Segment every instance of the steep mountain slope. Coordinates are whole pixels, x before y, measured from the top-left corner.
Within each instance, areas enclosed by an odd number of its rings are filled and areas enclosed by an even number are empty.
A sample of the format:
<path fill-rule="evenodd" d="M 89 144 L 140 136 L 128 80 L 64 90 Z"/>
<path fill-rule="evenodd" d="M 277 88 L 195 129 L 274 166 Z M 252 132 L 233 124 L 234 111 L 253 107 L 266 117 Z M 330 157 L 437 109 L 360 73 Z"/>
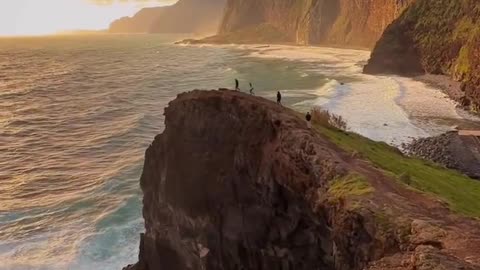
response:
<path fill-rule="evenodd" d="M 220 23 L 225 5 L 226 0 L 181 0 L 172 6 L 147 8 L 141 10 L 132 17 L 125 17 L 115 21 L 110 26 L 109 32 L 114 33 L 211 33 L 216 33 Z"/>
<path fill-rule="evenodd" d="M 373 51 L 371 58 L 364 71 L 368 73 L 386 73 L 417 74 L 428 73 L 449 75 L 454 79 L 462 82 L 462 89 L 465 95 L 460 101 L 465 105 L 476 111 L 480 110 L 480 2 L 476 0 L 460 0 L 456 1 L 444 0 L 431 1 L 427 0 L 418 0 L 412 6 L 387 29 Z"/>
<path fill-rule="evenodd" d="M 479 270 L 480 230 L 479 222 L 454 213 L 444 205 L 470 216 L 480 216 L 480 183 L 454 173 L 408 159 L 386 145 L 369 141 L 357 135 L 318 125 L 312 129 L 293 111 L 268 100 L 235 91 L 194 91 L 179 95 L 165 110 L 166 130 L 156 138 L 146 153 L 144 168 L 140 182 L 144 194 L 143 205 L 146 232 L 141 236 L 139 263 L 125 268 L 129 270 L 232 270 L 244 269 L 325 270 L 436 269 Z M 397 169 L 411 174 L 410 188 L 394 178 Z M 354 155 L 342 148 L 351 145 L 359 151 Z M 413 190 L 417 188 L 433 193 L 429 196 Z M 442 204 L 431 196 L 446 200 Z M 371 158 L 369 163 L 359 156 Z M 396 163 L 395 170 L 389 167 Z"/>
<path fill-rule="evenodd" d="M 228 0 L 225 16 L 220 27 L 220 35 L 265 25 L 273 26 L 277 31 L 287 35 L 289 41 L 299 44 L 328 44 L 361 47 L 372 47 L 381 35 L 383 31 L 402 11 L 412 0 L 374 0 L 362 1 L 340 0 Z"/>

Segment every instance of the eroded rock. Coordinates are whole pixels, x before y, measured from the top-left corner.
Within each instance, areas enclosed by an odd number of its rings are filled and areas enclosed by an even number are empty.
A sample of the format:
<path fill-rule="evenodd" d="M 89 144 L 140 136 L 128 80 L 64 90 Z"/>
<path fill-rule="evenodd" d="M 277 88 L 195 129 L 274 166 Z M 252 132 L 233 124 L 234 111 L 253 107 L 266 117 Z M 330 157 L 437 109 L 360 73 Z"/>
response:
<path fill-rule="evenodd" d="M 385 258 L 400 258 L 398 266 L 403 267 L 406 257 L 412 258 L 412 251 L 407 249 L 408 238 L 393 219 L 382 225 L 376 217 L 376 205 L 388 203 L 388 196 L 374 203 L 375 198 L 368 195 L 355 199 L 356 207 L 349 207 L 349 198 L 332 199 L 328 190 L 334 179 L 355 173 L 351 155 L 344 153 L 318 133 L 308 129 L 306 124 L 295 112 L 264 99 L 233 91 L 193 91 L 178 96 L 165 110 L 166 130 L 154 140 L 146 153 L 144 168 L 140 182 L 144 197 L 143 215 L 145 220 L 145 234 L 141 235 L 139 262 L 126 270 L 210 270 L 263 269 L 302 270 L 323 269 L 358 270 L 381 265 L 393 265 L 398 261 Z M 419 240 L 415 251 L 439 234 L 427 224 L 418 221 L 412 225 L 414 234 Z M 415 257 L 415 264 L 425 265 L 435 253 L 424 252 Z M 380 177 L 379 171 L 361 166 L 372 177 Z"/>

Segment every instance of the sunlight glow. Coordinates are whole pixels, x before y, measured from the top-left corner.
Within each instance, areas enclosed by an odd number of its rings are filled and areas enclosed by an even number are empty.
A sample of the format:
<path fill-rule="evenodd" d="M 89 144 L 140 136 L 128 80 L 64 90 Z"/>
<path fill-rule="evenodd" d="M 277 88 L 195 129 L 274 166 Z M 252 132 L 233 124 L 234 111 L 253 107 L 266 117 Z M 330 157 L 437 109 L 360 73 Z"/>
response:
<path fill-rule="evenodd" d="M 107 29 L 110 23 L 114 20 L 124 16 L 131 16 L 141 8 L 148 6 L 157 6 L 174 3 L 175 0 L 112 0 L 1 0 L 0 5 L 0 36 L 38 35 L 53 34 L 61 31 L 72 30 L 96 30 Z"/>

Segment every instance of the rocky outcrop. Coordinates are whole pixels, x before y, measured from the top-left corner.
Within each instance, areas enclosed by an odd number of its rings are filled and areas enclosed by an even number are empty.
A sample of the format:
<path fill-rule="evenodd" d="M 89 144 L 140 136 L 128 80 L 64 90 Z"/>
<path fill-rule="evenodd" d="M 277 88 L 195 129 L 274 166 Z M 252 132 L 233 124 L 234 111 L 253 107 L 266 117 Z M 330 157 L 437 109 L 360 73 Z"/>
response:
<path fill-rule="evenodd" d="M 395 265 L 396 269 L 412 269 L 414 263 L 420 265 L 428 253 L 437 266 L 443 266 L 447 260 L 455 267 L 446 269 L 477 269 L 463 259 L 468 256 L 457 251 L 455 257 L 447 252 L 449 232 L 438 229 L 425 221 L 412 220 L 406 216 L 401 220 L 395 220 L 399 215 L 383 215 L 386 206 L 390 204 L 395 212 L 404 205 L 389 201 L 387 197 L 400 187 L 389 190 L 377 187 L 377 183 L 388 180 L 368 163 L 362 163 L 339 149 L 320 134 L 309 129 L 296 113 L 265 99 L 227 90 L 223 91 L 195 91 L 179 95 L 165 110 L 165 131 L 157 136 L 146 152 L 145 163 L 140 183 L 144 194 L 143 205 L 146 232 L 141 236 L 139 262 L 124 269 L 133 270 L 193 270 L 280 269 L 291 270 L 332 269 L 345 270 L 376 269 L 380 265 Z M 390 260 L 393 255 L 410 260 Z M 397 194 L 392 199 L 396 200 L 405 195 Z M 359 193 L 358 187 L 369 187 Z M 422 214 L 415 212 L 416 219 L 421 218 Z M 444 269 L 423 267 L 415 269 Z M 410 202 L 416 197 L 408 195 Z M 401 210 L 407 214 L 415 211 Z M 410 207 L 411 203 L 404 203 L 405 207 Z M 461 237 L 451 236 L 457 240 Z"/>
<path fill-rule="evenodd" d="M 457 132 L 453 131 L 438 136 L 432 137 L 415 139 L 410 143 L 404 146 L 404 150 L 408 155 L 432 161 L 448 168 L 457 170 L 473 178 L 480 179 L 480 141 L 476 138 L 472 136 L 459 136 Z"/>
<path fill-rule="evenodd" d="M 384 30 L 403 10 L 412 0 L 376 0 L 362 1 L 340 0 L 301 0 L 297 1 L 285 0 L 229 0 L 220 30 L 220 36 L 245 29 L 254 29 L 259 26 L 268 25 L 285 34 L 290 42 L 303 45 L 316 44 L 322 44 L 369 48 L 373 46 Z M 242 43 L 241 38 L 237 42 Z"/>
<path fill-rule="evenodd" d="M 109 32 L 114 33 L 187 33 L 212 34 L 217 32 L 222 16 L 226 0 L 181 0 L 173 5 L 164 7 L 144 8 L 132 17 L 125 17 L 115 21 L 110 25 Z"/>
<path fill-rule="evenodd" d="M 364 71 L 368 73 L 396 73 L 410 75 L 428 73 L 449 75 L 452 79 L 463 82 L 461 89 L 464 93 L 463 97 L 458 101 L 476 111 L 480 109 L 480 30 L 478 23 L 480 16 L 480 2 L 475 0 L 457 1 L 441 0 L 437 1 L 423 0 L 418 0 L 400 17 L 387 29 L 373 50 L 371 58 Z"/>
<path fill-rule="evenodd" d="M 456 169 L 459 165 L 454 156 L 451 149 L 454 140 L 460 139 L 456 132 L 449 132 L 435 137 L 431 137 L 414 139 L 411 143 L 403 145 L 405 152 L 410 156 L 420 157 L 424 159 L 429 160 L 442 165 L 448 168 Z"/>

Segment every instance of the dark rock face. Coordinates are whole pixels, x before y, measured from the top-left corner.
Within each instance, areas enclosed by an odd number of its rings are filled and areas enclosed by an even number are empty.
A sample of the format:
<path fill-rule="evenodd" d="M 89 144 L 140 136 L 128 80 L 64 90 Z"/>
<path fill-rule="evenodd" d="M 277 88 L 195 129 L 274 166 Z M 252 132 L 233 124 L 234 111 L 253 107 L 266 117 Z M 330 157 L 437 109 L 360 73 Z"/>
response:
<path fill-rule="evenodd" d="M 132 17 L 125 17 L 115 21 L 110 25 L 109 32 L 114 33 L 192 33 L 211 34 L 217 32 L 224 10 L 226 0 L 181 0 L 172 6 L 148 8 L 144 8 Z"/>
<path fill-rule="evenodd" d="M 480 17 L 480 2 L 474 0 L 458 1 L 441 0 L 437 1 L 417 0 L 387 29 L 373 50 L 371 58 L 363 71 L 367 73 L 397 73 L 410 75 L 428 73 L 449 75 L 452 79 L 463 82 L 462 90 L 465 94 L 465 98 L 458 100 L 462 105 L 468 106 L 476 112 L 480 107 L 480 29 L 477 22 Z"/>
<path fill-rule="evenodd" d="M 141 235 L 139 262 L 125 270 L 242 270 L 259 269 L 306 270 L 319 269 L 352 270 L 369 269 L 373 270 L 396 269 L 400 270 L 423 269 L 475 269 L 464 259 L 479 248 L 474 241 L 466 242 L 474 251 L 457 250 L 458 233 L 449 226 L 448 231 L 431 224 L 432 218 L 426 217 L 421 206 L 411 207 L 426 199 L 408 189 L 399 192 L 400 186 L 389 188 L 397 182 L 387 178 L 368 163 L 357 159 L 339 149 L 316 131 L 308 129 L 305 121 L 294 112 L 265 99 L 234 91 L 195 91 L 182 94 L 165 109 L 166 130 L 157 136 L 146 152 L 144 168 L 140 183 L 144 194 L 143 211 L 146 232 Z M 377 191 L 373 194 L 338 197 L 330 188 L 337 180 L 361 172 Z M 399 220 L 386 220 L 386 210 L 401 216 Z M 458 259 L 451 255 L 452 250 L 461 255 Z M 410 212 L 417 220 L 409 218 Z M 341 190 L 348 191 L 348 186 Z"/>
<path fill-rule="evenodd" d="M 362 1 L 340 0 L 301 0 L 297 1 L 287 0 L 229 0 L 220 30 L 220 35 L 266 24 L 271 25 L 288 36 L 291 42 L 304 45 L 313 44 L 326 44 L 359 47 L 372 47 L 381 35 L 385 28 L 396 18 L 400 15 L 402 10 L 414 0 L 376 0 Z"/>
<path fill-rule="evenodd" d="M 316 136 L 306 128 L 306 124 L 293 113 L 269 101 L 232 91 L 196 91 L 180 95 L 165 111 L 166 127 L 164 133 L 158 136 L 147 151 L 141 186 L 144 193 L 144 214 L 146 231 L 142 238 L 138 264 L 127 269 L 147 270 L 232 269 L 361 269 L 384 249 L 389 246 L 374 240 L 375 230 L 368 223 L 365 216 L 328 203 L 327 189 L 331 180 L 348 172 L 343 163 L 323 138 Z"/>

